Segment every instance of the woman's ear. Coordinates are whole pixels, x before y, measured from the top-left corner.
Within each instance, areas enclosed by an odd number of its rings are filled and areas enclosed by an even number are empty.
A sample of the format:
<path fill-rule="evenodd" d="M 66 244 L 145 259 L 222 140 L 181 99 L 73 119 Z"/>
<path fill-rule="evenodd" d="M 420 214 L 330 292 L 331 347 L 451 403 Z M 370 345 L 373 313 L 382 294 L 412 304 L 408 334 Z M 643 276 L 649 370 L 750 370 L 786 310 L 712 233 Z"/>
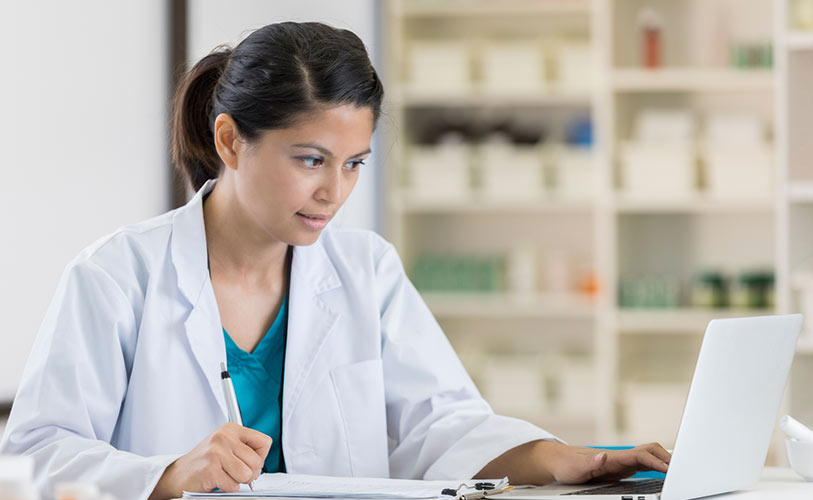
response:
<path fill-rule="evenodd" d="M 238 166 L 238 156 L 242 148 L 242 141 L 240 137 L 235 123 L 231 116 L 222 112 L 216 118 L 214 124 L 214 134 L 215 146 L 219 156 L 227 168 L 236 170 Z"/>

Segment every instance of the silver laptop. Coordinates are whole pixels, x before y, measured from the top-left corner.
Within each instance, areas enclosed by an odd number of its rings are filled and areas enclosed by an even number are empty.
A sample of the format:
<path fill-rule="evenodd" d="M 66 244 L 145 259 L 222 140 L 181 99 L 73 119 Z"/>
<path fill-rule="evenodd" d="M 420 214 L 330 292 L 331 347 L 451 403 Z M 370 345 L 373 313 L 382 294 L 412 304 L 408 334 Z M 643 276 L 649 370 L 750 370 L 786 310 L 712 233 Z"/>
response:
<path fill-rule="evenodd" d="M 503 500 L 583 499 L 646 500 L 680 500 L 698 498 L 752 487 L 759 479 L 766 457 L 802 323 L 802 315 L 787 315 L 713 320 L 707 326 L 677 436 L 669 470 L 664 479 L 627 480 L 611 484 L 570 486 L 558 485 L 512 490 L 497 497 Z M 653 410 L 653 418 L 658 418 L 657 412 Z"/>

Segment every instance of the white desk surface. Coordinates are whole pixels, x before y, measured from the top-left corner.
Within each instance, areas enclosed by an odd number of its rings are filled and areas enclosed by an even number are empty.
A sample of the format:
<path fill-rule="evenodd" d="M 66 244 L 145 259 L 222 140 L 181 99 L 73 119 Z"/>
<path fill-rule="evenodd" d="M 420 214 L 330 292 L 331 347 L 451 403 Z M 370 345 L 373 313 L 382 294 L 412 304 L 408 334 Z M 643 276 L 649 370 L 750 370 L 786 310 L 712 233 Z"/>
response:
<path fill-rule="evenodd" d="M 813 499 L 813 482 L 807 482 L 800 476 L 788 468 L 769 468 L 764 469 L 760 481 L 754 488 L 750 490 L 731 493 L 726 495 L 722 495 L 716 498 L 727 499 L 731 498 L 755 500 L 782 499 Z"/>
<path fill-rule="evenodd" d="M 813 482 L 807 482 L 800 476 L 788 468 L 773 468 L 769 467 L 764 469 L 760 481 L 753 489 L 715 496 L 712 498 L 723 500 L 733 499 L 756 500 L 782 500 L 786 499 L 813 500 Z M 222 500 L 233 498 L 224 495 L 216 498 Z"/>

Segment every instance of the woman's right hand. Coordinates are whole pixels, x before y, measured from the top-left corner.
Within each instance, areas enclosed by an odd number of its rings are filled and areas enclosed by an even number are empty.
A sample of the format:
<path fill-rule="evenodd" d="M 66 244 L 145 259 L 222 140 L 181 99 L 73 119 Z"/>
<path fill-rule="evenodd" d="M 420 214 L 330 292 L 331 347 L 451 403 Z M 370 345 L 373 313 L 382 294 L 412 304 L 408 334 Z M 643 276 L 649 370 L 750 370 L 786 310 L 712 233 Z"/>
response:
<path fill-rule="evenodd" d="M 267 454 L 271 446 L 272 438 L 255 430 L 231 423 L 226 423 L 219 427 L 187 454 L 179 458 L 167 467 L 150 496 L 150 500 L 161 500 L 181 497 L 183 491 L 210 492 L 217 488 L 225 492 L 237 492 L 241 484 L 245 484 L 259 477 Z"/>

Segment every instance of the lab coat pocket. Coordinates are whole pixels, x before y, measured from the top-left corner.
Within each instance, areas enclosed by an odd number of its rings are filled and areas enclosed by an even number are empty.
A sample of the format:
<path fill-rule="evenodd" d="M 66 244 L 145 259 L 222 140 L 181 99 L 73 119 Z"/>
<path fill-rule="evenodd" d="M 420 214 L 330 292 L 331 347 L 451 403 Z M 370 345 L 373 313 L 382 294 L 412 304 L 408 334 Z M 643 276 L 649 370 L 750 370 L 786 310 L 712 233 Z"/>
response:
<path fill-rule="evenodd" d="M 373 359 L 331 369 L 331 377 L 340 409 L 346 434 L 352 475 L 359 477 L 389 477 L 385 400 L 382 365 L 380 359 Z"/>

